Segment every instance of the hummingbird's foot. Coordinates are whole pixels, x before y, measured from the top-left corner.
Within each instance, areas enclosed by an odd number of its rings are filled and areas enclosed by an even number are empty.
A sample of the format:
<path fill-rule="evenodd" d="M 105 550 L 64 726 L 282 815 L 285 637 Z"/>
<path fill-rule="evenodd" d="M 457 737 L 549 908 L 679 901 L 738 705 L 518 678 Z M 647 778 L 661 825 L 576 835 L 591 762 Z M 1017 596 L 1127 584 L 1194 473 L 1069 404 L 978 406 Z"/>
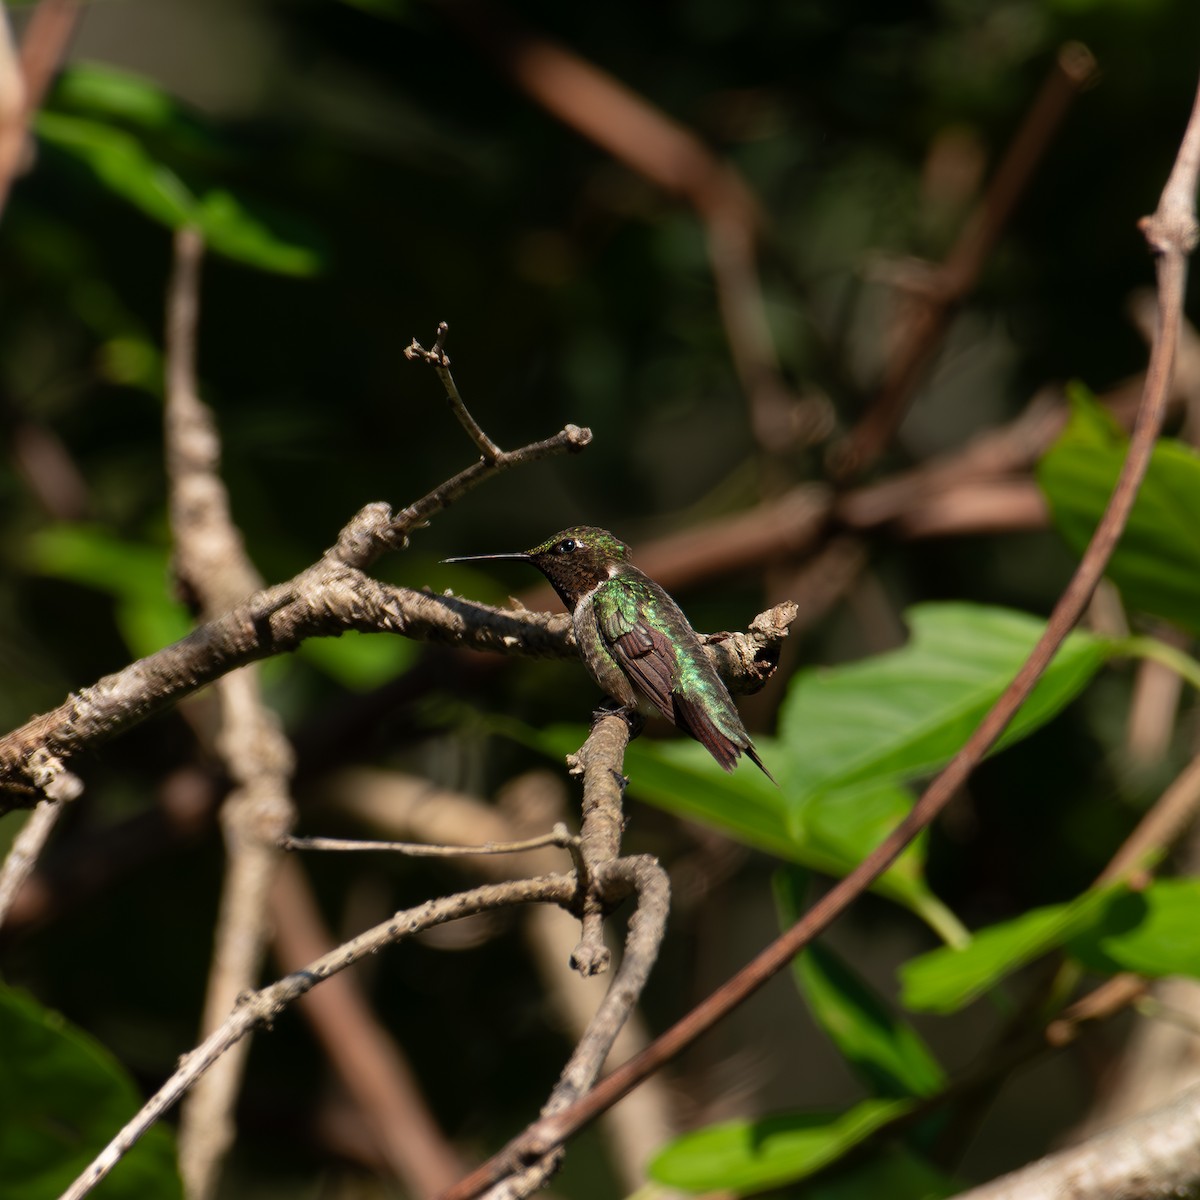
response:
<path fill-rule="evenodd" d="M 645 726 L 645 718 L 636 707 L 622 705 L 613 700 L 607 700 L 593 714 L 593 723 L 606 716 L 618 716 L 625 720 L 629 731 L 630 741 L 640 735 Z"/>

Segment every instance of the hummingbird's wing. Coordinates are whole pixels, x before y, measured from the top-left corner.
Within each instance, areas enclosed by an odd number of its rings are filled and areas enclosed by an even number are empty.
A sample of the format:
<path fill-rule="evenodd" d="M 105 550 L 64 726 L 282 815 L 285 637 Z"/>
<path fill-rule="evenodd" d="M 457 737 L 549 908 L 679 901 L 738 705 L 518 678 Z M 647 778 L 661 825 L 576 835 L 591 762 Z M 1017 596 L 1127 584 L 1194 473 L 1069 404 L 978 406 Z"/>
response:
<path fill-rule="evenodd" d="M 624 575 L 600 584 L 594 596 L 597 624 L 606 646 L 636 691 L 667 719 L 701 743 L 726 771 L 732 771 L 743 751 L 774 781 L 755 750 L 729 694 L 707 658 L 690 625 L 668 594 L 649 578 Z M 669 634 L 659 627 L 666 622 L 673 632 Z"/>
<path fill-rule="evenodd" d="M 676 720 L 673 692 L 677 679 L 677 665 L 674 645 L 668 635 L 656 627 L 649 616 L 651 603 L 662 603 L 651 591 L 654 585 L 648 580 L 634 580 L 624 577 L 603 582 L 597 589 L 594 600 L 598 627 L 607 648 L 638 694 L 646 699 L 664 717 L 672 722 Z M 667 603 L 674 603 L 663 593 Z"/>

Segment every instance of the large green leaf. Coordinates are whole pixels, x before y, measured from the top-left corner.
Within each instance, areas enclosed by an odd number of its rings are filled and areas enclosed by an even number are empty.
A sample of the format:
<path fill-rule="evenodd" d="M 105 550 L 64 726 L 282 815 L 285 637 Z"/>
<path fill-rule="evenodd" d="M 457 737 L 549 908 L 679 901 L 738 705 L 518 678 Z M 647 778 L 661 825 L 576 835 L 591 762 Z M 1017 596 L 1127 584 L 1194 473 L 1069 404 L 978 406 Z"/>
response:
<path fill-rule="evenodd" d="M 784 756 L 778 774 L 793 802 L 800 803 L 808 795 L 839 790 L 870 781 L 908 780 L 932 773 L 952 757 L 1012 679 L 1045 628 L 1043 620 L 1010 610 L 951 603 L 916 606 L 905 615 L 912 637 L 902 649 L 845 666 L 804 670 L 794 678 L 781 713 L 778 744 Z M 998 743 L 1011 744 L 1051 719 L 1082 690 L 1111 652 L 1107 641 L 1083 632 L 1071 633 L 1042 679 Z"/>
<path fill-rule="evenodd" d="M 886 1098 L 931 1096 L 945 1085 L 945 1073 L 920 1037 L 841 957 L 821 943 L 813 943 L 793 963 L 793 974 L 814 1016 L 852 1068 L 869 1085 L 875 1095 Z M 795 922 L 802 906 L 795 885 L 795 872 L 778 872 L 773 883 L 782 923 L 787 926 Z"/>
<path fill-rule="evenodd" d="M 1102 920 L 1074 936 L 1069 943 L 1070 952 L 1093 970 L 1113 973 L 1127 971 L 1154 977 L 1178 974 L 1200 977 L 1200 878 L 1158 880 L 1144 891 L 1118 896 L 1105 910 Z"/>
<path fill-rule="evenodd" d="M 1067 903 L 1039 908 L 975 933 L 967 945 L 960 947 L 945 946 L 911 960 L 901 966 L 902 1002 L 910 1009 L 944 1013 L 957 1010 L 1025 964 L 1076 937 L 1102 920 L 1120 889 L 1087 892 Z"/>
<path fill-rule="evenodd" d="M 100 1043 L 21 993 L 0 987 L 0 1196 L 7 1200 L 53 1200 L 73 1181 L 142 1104 L 137 1090 L 123 1069 Z M 170 1200 L 183 1194 L 174 1162 L 173 1138 L 163 1125 L 151 1128 L 96 1190 L 98 1200 Z"/>
<path fill-rule="evenodd" d="M 648 1175 L 657 1182 L 695 1192 L 728 1191 L 740 1195 L 800 1180 L 835 1161 L 878 1129 L 911 1111 L 917 1102 L 910 1099 L 866 1100 L 843 1113 L 803 1113 L 779 1115 L 753 1121 L 736 1119 L 682 1135 L 663 1148 L 649 1164 Z"/>
<path fill-rule="evenodd" d="M 1200 453 L 1182 442 L 1162 438 L 1155 447 L 1147 473 L 1124 532 L 1108 566 L 1108 574 L 1132 608 L 1171 620 L 1195 633 L 1200 633 L 1200 466 Z M 1039 464 L 1038 476 L 1057 527 L 1075 551 L 1081 553 L 1092 535 L 1113 490 L 1129 444 L 1126 436 L 1081 387 L 1072 393 L 1072 417 L 1067 427 Z"/>

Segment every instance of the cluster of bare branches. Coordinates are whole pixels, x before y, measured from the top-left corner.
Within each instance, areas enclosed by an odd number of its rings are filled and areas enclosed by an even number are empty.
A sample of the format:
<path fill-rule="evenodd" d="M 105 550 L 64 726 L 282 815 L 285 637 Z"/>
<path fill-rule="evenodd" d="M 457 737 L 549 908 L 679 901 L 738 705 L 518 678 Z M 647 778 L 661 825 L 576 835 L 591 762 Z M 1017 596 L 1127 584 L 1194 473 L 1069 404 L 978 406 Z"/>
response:
<path fill-rule="evenodd" d="M 532 824 L 398 776 L 336 780 L 353 805 L 370 806 L 375 789 L 386 788 L 388 817 L 416 842 L 390 849 L 470 856 L 487 883 L 399 912 L 341 945 L 321 926 L 302 870 L 285 851 L 318 846 L 293 837 L 292 749 L 263 699 L 253 665 L 311 638 L 355 629 L 519 656 L 572 657 L 576 652 L 568 618 L 539 611 L 540 591 L 511 611 L 382 583 L 367 572 L 451 504 L 502 472 L 586 448 L 592 433 L 574 425 L 516 450 L 502 451 L 473 418 L 453 382 L 442 324 L 429 350 L 413 342 L 408 357 L 432 367 L 479 458 L 404 509 L 370 503 L 348 521 L 324 556 L 288 581 L 266 586 L 245 551 L 219 474 L 220 437 L 196 385 L 196 330 L 203 245 L 193 230 L 178 234 L 168 295 L 166 445 L 176 578 L 197 619 L 190 636 L 69 696 L 59 706 L 0 738 L 0 810 L 35 809 L 0 871 L 0 922 L 13 916 L 61 813 L 84 789 L 77 763 L 98 745 L 209 685 L 215 685 L 221 717 L 215 734 L 198 726 L 232 782 L 221 812 L 228 864 L 200 1043 L 64 1196 L 86 1196 L 155 1120 L 185 1096 L 180 1160 L 191 1197 L 211 1197 L 233 1136 L 232 1114 L 250 1035 L 304 995 L 312 1002 L 305 1009 L 340 1074 L 372 1119 L 382 1158 L 422 1196 L 527 1196 L 550 1178 L 572 1136 L 638 1087 L 763 985 L 856 900 L 955 795 L 1023 703 L 1092 597 L 1127 519 L 1169 403 L 1194 389 L 1200 352 L 1182 335 L 1187 256 L 1196 242 L 1194 198 L 1200 161 L 1200 98 L 1157 209 L 1142 225 L 1157 263 L 1158 287 L 1149 368 L 1134 392 L 1108 398 L 1133 424 L 1129 454 L 1107 512 L 1030 658 L 966 744 L 884 842 L 775 942 L 656 1040 L 634 1033 L 636 1004 L 659 952 L 669 904 L 668 878 L 654 858 L 621 854 L 624 755 L 630 729 L 619 717 L 599 716 L 570 766 L 582 781 L 582 819 L 573 835 L 552 803 Z M 610 970 L 607 918 L 630 898 L 633 906 L 618 967 L 594 1011 L 575 1014 L 576 1046 L 538 1117 L 498 1155 L 469 1173 L 437 1133 L 409 1082 L 402 1054 L 373 1023 L 345 968 L 389 945 L 450 921 L 514 906 L 564 909 L 579 921 L 578 939 L 560 955 L 556 938 L 546 986 L 565 957 L 585 979 Z M 1019 420 L 942 459 L 874 484 L 836 488 L 813 484 L 766 496 L 753 510 L 644 548 L 641 563 L 669 588 L 752 566 L 801 561 L 785 580 L 798 594 L 708 648 L 734 693 L 756 692 L 775 671 L 789 626 L 826 610 L 863 570 L 862 536 L 879 528 L 909 538 L 1040 526 L 1046 518 L 1028 472 L 1065 421 L 1061 399 L 1038 397 Z M 520 87 L 564 121 L 694 207 L 703 220 L 728 337 L 765 459 L 828 433 L 827 413 L 785 386 L 767 331 L 755 262 L 765 223 L 746 184 L 690 134 L 565 49 L 495 19 L 486 7 L 460 0 L 447 7 Z M 966 294 L 1066 104 L 1093 72 L 1089 55 L 1069 46 L 960 244 L 921 294 L 884 386 L 834 458 L 843 482 L 874 460 L 893 433 L 954 307 Z M 15 96 L 0 121 L 0 203 L 21 166 L 28 118 L 61 51 L 75 9 L 61 0 L 42 0 Z M 1105 1195 L 1147 1169 L 1144 1130 L 1131 1125 L 1040 1171 L 1052 1195 L 1069 1174 L 1084 1195 Z M 1193 768 L 1109 868 L 1117 873 L 1177 833 L 1200 796 Z M 1142 982 L 1123 978 L 1064 1014 L 1035 1040 L 1069 1040 L 1077 1028 L 1142 996 Z M 1156 1185 L 1192 1180 L 1200 1096 L 1188 1093 L 1170 1127 L 1184 1149 L 1155 1163 Z M 253 987 L 270 944 L 283 973 L 267 988 Z M 1017 1178 L 978 1195 L 1036 1195 Z M 601 1080 L 605 1059 L 624 1036 L 623 1063 Z M 488 834 L 472 847 L 453 844 L 464 825 Z M 595 115 L 616 105 L 628 119 L 597 124 Z M 519 878 L 495 875 L 502 855 Z"/>

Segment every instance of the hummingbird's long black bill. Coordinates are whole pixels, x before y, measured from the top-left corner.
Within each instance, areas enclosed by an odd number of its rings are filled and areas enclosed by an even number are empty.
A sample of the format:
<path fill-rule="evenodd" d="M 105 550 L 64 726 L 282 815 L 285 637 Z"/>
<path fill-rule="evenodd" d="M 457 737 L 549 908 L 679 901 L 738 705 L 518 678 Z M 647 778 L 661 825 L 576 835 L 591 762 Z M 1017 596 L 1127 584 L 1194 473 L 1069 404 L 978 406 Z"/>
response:
<path fill-rule="evenodd" d="M 528 561 L 530 556 L 525 552 L 512 552 L 508 553 L 500 553 L 466 556 L 451 557 L 440 561 L 444 563 L 459 563 L 477 561 L 510 560 Z"/>

